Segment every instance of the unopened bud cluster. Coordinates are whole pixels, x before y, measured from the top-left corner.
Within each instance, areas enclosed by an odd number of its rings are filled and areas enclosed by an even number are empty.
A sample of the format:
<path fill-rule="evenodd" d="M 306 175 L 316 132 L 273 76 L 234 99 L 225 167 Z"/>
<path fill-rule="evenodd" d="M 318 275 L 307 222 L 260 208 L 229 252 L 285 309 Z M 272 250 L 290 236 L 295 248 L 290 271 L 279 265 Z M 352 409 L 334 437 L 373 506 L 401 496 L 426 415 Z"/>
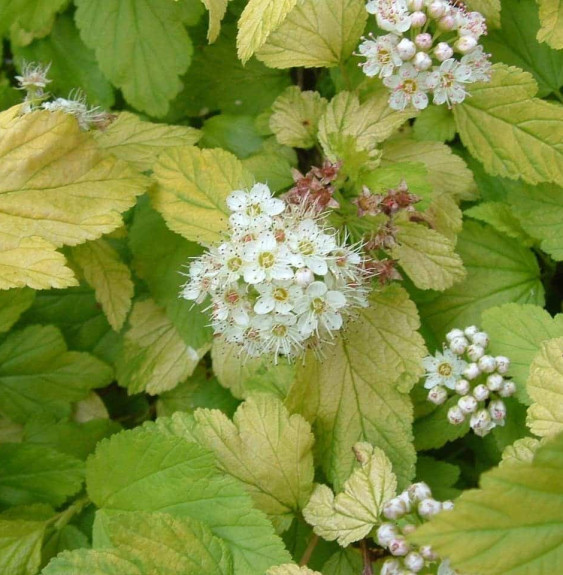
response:
<path fill-rule="evenodd" d="M 334 190 L 332 183 L 338 176 L 341 165 L 339 162 L 335 163 L 325 160 L 321 167 L 314 166 L 304 175 L 295 168 L 292 173 L 295 185 L 283 195 L 283 199 L 289 204 L 302 206 L 311 212 L 318 214 L 330 208 L 340 208 L 340 204 L 333 198 Z"/>
<path fill-rule="evenodd" d="M 18 89 L 26 91 L 22 113 L 27 114 L 37 110 L 60 111 L 75 117 L 81 129 L 85 131 L 92 129 L 104 129 L 112 122 L 115 116 L 104 111 L 97 107 L 88 107 L 85 95 L 79 90 L 72 91 L 67 99 L 63 98 L 50 99 L 51 95 L 44 89 L 51 81 L 47 76 L 50 65 L 46 66 L 32 63 L 24 63 L 21 75 L 15 77 L 18 82 Z"/>
<path fill-rule="evenodd" d="M 516 390 L 515 383 L 506 377 L 510 364 L 509 359 L 503 356 L 493 356 L 486 353 L 489 342 L 488 334 L 471 325 L 464 330 L 454 329 L 447 334 L 443 352 L 438 352 L 433 356 L 426 357 L 423 362 L 426 372 L 425 388 L 429 389 L 428 400 L 437 405 L 443 404 L 452 393 L 460 396 L 456 404 L 448 410 L 447 418 L 451 424 L 458 425 L 469 419 L 470 426 L 477 435 L 485 437 L 494 427 L 505 425 L 506 407 L 503 399 L 512 396 Z"/>
<path fill-rule="evenodd" d="M 433 103 L 439 105 L 446 103 L 450 107 L 463 101 L 467 94 L 467 85 L 479 81 L 490 81 L 490 66 L 489 57 L 478 43 L 480 37 L 486 33 L 485 18 L 478 12 L 467 12 L 464 8 L 446 0 L 368 0 L 366 10 L 371 14 L 375 15 L 378 27 L 390 33 L 381 36 L 365 38 L 359 47 L 359 55 L 367 59 L 360 65 L 368 77 L 379 76 L 390 91 L 389 106 L 394 109 L 402 110 L 409 106 L 419 109 L 427 108 L 429 101 L 429 94 L 433 95 Z"/>
<path fill-rule="evenodd" d="M 229 342 L 240 346 L 242 351 L 251 357 L 271 353 L 276 361 L 280 355 L 292 358 L 302 354 L 307 347 L 317 351 L 322 343 L 331 340 L 354 309 L 367 306 L 367 285 L 370 275 L 364 268 L 359 246 L 350 247 L 338 238 L 335 230 L 327 227 L 314 209 L 288 203 L 273 197 L 268 185 L 257 183 L 249 190 L 235 190 L 226 200 L 231 213 L 229 220 L 230 230 L 227 240 L 212 248 L 191 263 L 188 282 L 182 292 L 184 298 L 201 303 L 209 296 L 211 300 L 210 310 L 214 332 Z"/>
<path fill-rule="evenodd" d="M 420 572 L 431 564 L 436 562 L 440 559 L 430 546 L 419 547 L 407 541 L 407 536 L 414 532 L 418 526 L 440 512 L 453 509 L 453 502 L 449 501 L 440 502 L 433 498 L 429 486 L 423 482 L 413 484 L 397 496 L 386 502 L 383 508 L 383 515 L 390 521 L 385 522 L 377 529 L 376 538 L 379 545 L 388 550 L 393 557 L 385 561 L 380 571 L 381 575 L 407 575 Z"/>

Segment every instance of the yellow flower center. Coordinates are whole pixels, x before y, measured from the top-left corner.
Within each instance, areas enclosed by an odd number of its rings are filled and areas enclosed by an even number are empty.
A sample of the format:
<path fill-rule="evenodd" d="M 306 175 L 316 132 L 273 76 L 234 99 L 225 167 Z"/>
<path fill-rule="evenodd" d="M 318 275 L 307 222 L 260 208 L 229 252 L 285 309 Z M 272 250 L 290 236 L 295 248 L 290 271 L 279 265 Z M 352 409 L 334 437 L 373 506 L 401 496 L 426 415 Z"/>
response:
<path fill-rule="evenodd" d="M 273 297 L 276 301 L 281 302 L 283 302 L 287 300 L 289 296 L 289 294 L 288 290 L 282 287 L 279 287 L 273 290 Z"/>
<path fill-rule="evenodd" d="M 441 376 L 447 377 L 451 375 L 453 370 L 451 364 L 446 362 L 439 364 L 437 371 Z"/>
<path fill-rule="evenodd" d="M 417 92 L 417 83 L 415 80 L 411 79 L 406 79 L 403 84 L 403 91 L 406 93 L 411 95 Z"/>
<path fill-rule="evenodd" d="M 314 298 L 311 303 L 311 308 L 315 313 L 319 314 L 326 310 L 326 302 L 321 298 Z"/>
<path fill-rule="evenodd" d="M 314 245 L 310 240 L 304 239 L 299 241 L 298 248 L 300 252 L 304 255 L 312 255 L 314 252 Z"/>
<path fill-rule="evenodd" d="M 242 265 L 242 260 L 240 257 L 236 256 L 232 258 L 230 258 L 227 262 L 227 266 L 229 270 L 234 271 L 238 271 Z"/>
<path fill-rule="evenodd" d="M 265 268 L 269 268 L 273 266 L 275 262 L 275 257 L 273 253 L 269 252 L 262 252 L 259 256 L 258 260 L 261 267 Z"/>

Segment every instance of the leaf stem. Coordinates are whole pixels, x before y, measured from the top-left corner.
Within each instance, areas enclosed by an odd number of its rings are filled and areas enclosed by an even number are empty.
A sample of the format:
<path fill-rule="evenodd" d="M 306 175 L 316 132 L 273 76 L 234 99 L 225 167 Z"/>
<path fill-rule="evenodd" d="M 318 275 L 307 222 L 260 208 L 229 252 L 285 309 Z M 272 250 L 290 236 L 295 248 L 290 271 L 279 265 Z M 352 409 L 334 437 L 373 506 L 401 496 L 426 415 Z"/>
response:
<path fill-rule="evenodd" d="M 308 545 L 303 554 L 299 563 L 300 566 L 306 566 L 309 561 L 316 546 L 319 540 L 319 535 L 313 534 L 309 541 Z"/>
<path fill-rule="evenodd" d="M 362 575 L 373 575 L 372 562 L 370 550 L 365 539 L 363 539 L 360 543 L 364 565 Z"/>

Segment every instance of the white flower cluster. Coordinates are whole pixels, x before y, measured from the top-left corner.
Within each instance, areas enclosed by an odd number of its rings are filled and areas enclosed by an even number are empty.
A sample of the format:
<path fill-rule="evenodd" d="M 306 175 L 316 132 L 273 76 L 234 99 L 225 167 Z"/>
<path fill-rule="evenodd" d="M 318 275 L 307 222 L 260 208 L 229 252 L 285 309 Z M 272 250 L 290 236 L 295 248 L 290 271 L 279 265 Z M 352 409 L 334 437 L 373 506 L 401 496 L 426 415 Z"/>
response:
<path fill-rule="evenodd" d="M 448 389 L 460 396 L 456 404 L 449 409 L 447 416 L 450 423 L 457 425 L 462 423 L 469 417 L 470 426 L 477 435 L 485 436 L 496 426 L 503 426 L 505 421 L 506 407 L 502 399 L 512 396 L 516 390 L 514 382 L 504 377 L 508 372 L 510 360 L 503 356 L 492 356 L 485 353 L 489 342 L 488 334 L 471 325 L 464 330 L 452 329 L 446 336 L 448 347 L 432 356 L 424 357 L 423 364 L 426 370 L 425 388 L 429 389 L 428 400 L 437 405 L 443 404 L 449 397 Z"/>
<path fill-rule="evenodd" d="M 466 85 L 479 81 L 490 81 L 490 67 L 489 56 L 478 43 L 480 37 L 486 33 L 485 18 L 478 12 L 470 12 L 446 0 L 368 0 L 366 7 L 367 12 L 375 15 L 378 26 L 389 34 L 363 40 L 359 47 L 359 55 L 366 58 L 366 62 L 360 64 L 368 77 L 379 76 L 390 91 L 389 106 L 401 111 L 410 105 L 419 110 L 426 108 L 429 102 L 429 94 L 433 94 L 433 104 L 440 105 L 446 103 L 449 107 L 462 102 L 468 93 Z M 409 38 L 403 36 L 408 30 Z"/>
<path fill-rule="evenodd" d="M 418 547 L 406 541 L 406 536 L 415 531 L 418 525 L 440 512 L 453 509 L 454 505 L 451 501 L 440 502 L 434 499 L 428 485 L 422 481 L 414 484 L 397 496 L 386 502 L 383 508 L 383 514 L 389 521 L 382 524 L 377 530 L 376 538 L 378 543 L 390 552 L 393 557 L 385 561 L 380 572 L 381 575 L 409 575 L 413 573 L 418 573 L 430 564 L 441 560 L 430 546 Z M 448 565 L 446 561 L 440 563 L 440 573 L 444 572 Z"/>
<path fill-rule="evenodd" d="M 75 90 L 71 92 L 68 99 L 58 98 L 48 102 L 50 95 L 44 89 L 50 81 L 47 76 L 51 64 L 44 66 L 33 63 L 23 63 L 21 75 L 15 77 L 19 84 L 18 89 L 27 91 L 23 107 L 23 113 L 27 114 L 36 110 L 61 111 L 76 118 L 81 129 L 87 131 L 93 128 L 102 129 L 108 126 L 114 118 L 113 114 L 106 113 L 98 107 L 88 107 L 86 98 L 80 90 Z"/>
<path fill-rule="evenodd" d="M 355 308 L 367 306 L 367 278 L 358 247 L 349 247 L 338 240 L 335 230 L 325 227 L 315 212 L 298 205 L 290 205 L 273 196 L 267 185 L 258 182 L 249 190 L 236 190 L 227 197 L 227 204 L 232 213 L 229 218 L 230 234 L 225 242 L 209 250 L 191 263 L 188 282 L 182 292 L 184 298 L 201 303 L 210 295 L 212 324 L 215 333 L 223 336 L 227 342 L 238 344 L 247 355 L 274 354 L 275 361 L 281 355 L 291 358 L 300 355 L 306 347 L 315 347 L 333 337 L 333 333 L 342 327 L 344 318 Z"/>

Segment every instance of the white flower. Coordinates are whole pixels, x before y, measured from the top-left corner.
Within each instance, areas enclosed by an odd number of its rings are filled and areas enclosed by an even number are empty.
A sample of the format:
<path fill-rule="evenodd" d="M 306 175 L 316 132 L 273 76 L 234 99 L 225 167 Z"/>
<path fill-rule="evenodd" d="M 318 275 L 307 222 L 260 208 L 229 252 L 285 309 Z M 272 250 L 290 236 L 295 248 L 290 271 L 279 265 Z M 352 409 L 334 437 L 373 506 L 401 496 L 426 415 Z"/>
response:
<path fill-rule="evenodd" d="M 242 269 L 245 282 L 252 284 L 257 284 L 266 280 L 276 279 L 279 280 L 287 280 L 293 278 L 294 272 L 290 266 L 291 262 L 291 255 L 285 246 L 278 244 L 274 236 L 271 232 L 265 232 L 243 249 L 243 257 L 244 263 Z"/>
<path fill-rule="evenodd" d="M 62 98 L 58 98 L 50 102 L 43 102 L 40 107 L 51 112 L 60 111 L 75 117 L 81 129 L 87 131 L 93 127 L 102 128 L 106 127 L 112 120 L 113 116 L 103 111 L 98 107 L 89 108 L 87 104 L 86 97 L 79 90 L 75 90 L 70 94 L 68 99 Z"/>
<path fill-rule="evenodd" d="M 429 75 L 425 72 L 420 73 L 411 63 L 405 63 L 399 68 L 398 73 L 383 80 L 384 85 L 391 89 L 391 95 L 389 101 L 390 107 L 396 110 L 404 110 L 410 103 L 417 109 L 423 109 L 427 107 L 428 103 L 428 98 L 426 93 L 428 89 L 426 82 Z"/>
<path fill-rule="evenodd" d="M 411 16 L 409 12 L 406 0 L 369 0 L 366 6 L 368 13 L 376 15 L 377 25 L 383 30 L 400 34 L 407 31 L 411 26 Z"/>
<path fill-rule="evenodd" d="M 469 67 L 472 75 L 470 76 L 471 82 L 483 81 L 488 82 L 490 79 L 490 74 L 491 64 L 489 60 L 489 54 L 484 53 L 482 46 L 477 46 L 475 49 L 461 58 L 461 64 Z"/>
<path fill-rule="evenodd" d="M 459 63 L 456 59 L 450 58 L 442 63 L 437 71 L 431 73 L 429 78 L 428 83 L 434 90 L 433 102 L 438 105 L 447 103 L 449 107 L 462 102 L 467 94 L 463 84 L 471 83 L 471 70 L 469 66 Z"/>
<path fill-rule="evenodd" d="M 285 205 L 283 201 L 272 197 L 271 192 L 266 184 L 257 183 L 249 190 L 237 190 L 231 193 L 227 199 L 227 204 L 229 208 L 233 213 L 230 217 L 230 222 L 233 227 L 245 230 L 248 229 L 263 229 L 272 223 L 272 217 L 277 215 L 284 211 Z"/>
<path fill-rule="evenodd" d="M 472 12 L 466 13 L 461 11 L 457 13 L 458 27 L 457 31 L 460 36 L 469 36 L 473 37 L 477 40 L 483 35 L 487 33 L 486 19 L 478 12 Z"/>
<path fill-rule="evenodd" d="M 341 313 L 338 311 L 346 305 L 346 298 L 340 291 L 330 290 L 324 282 L 316 281 L 311 284 L 307 287 L 303 296 L 297 300 L 294 308 L 296 313 L 300 314 L 298 325 L 301 332 L 308 335 L 318 332 L 319 326 L 330 332 L 340 329 L 343 322 Z"/>
<path fill-rule="evenodd" d="M 32 91 L 36 89 L 43 90 L 51 80 L 47 78 L 47 75 L 51 64 L 44 66 L 40 64 L 30 63 L 24 62 L 22 68 L 22 74 L 15 77 L 19 85 L 18 89 Z"/>
<path fill-rule="evenodd" d="M 366 62 L 361 64 L 364 73 L 369 77 L 377 76 L 381 78 L 390 76 L 393 72 L 394 68 L 402 65 L 402 60 L 396 48 L 400 38 L 393 34 L 383 35 L 372 40 L 364 40 L 359 46 L 359 55 L 366 57 Z"/>
<path fill-rule="evenodd" d="M 256 285 L 256 288 L 260 295 L 254 305 L 254 310 L 258 315 L 268 314 L 271 312 L 282 314 L 288 314 L 292 311 L 295 300 L 302 296 L 303 292 L 302 288 L 288 281 L 284 282 L 270 283 Z"/>
<path fill-rule="evenodd" d="M 233 285 L 225 288 L 219 291 L 213 302 L 213 318 L 217 321 L 228 321 L 231 317 L 235 324 L 245 327 L 249 325 L 250 321 L 249 313 L 250 307 L 246 294 L 243 288 L 237 285 Z"/>
<path fill-rule="evenodd" d="M 433 356 L 427 356 L 422 360 L 422 364 L 426 371 L 426 380 L 424 386 L 427 390 L 439 385 L 441 385 L 453 390 L 457 381 L 462 378 L 462 375 L 468 364 L 447 348 L 443 353 L 438 352 Z"/>
<path fill-rule="evenodd" d="M 314 220 L 308 219 L 299 223 L 294 230 L 288 232 L 288 243 L 290 248 L 294 255 L 292 262 L 297 268 L 308 267 L 314 274 L 321 275 L 326 275 L 328 268 L 328 254 L 336 248 L 336 242 L 334 236 L 324 233 Z"/>
<path fill-rule="evenodd" d="M 296 350 L 302 349 L 303 338 L 296 325 L 296 316 L 292 315 L 263 315 L 256 318 L 255 325 L 259 331 L 262 342 L 260 353 L 272 353 L 276 361 L 279 355 L 291 356 L 296 354 Z"/>

